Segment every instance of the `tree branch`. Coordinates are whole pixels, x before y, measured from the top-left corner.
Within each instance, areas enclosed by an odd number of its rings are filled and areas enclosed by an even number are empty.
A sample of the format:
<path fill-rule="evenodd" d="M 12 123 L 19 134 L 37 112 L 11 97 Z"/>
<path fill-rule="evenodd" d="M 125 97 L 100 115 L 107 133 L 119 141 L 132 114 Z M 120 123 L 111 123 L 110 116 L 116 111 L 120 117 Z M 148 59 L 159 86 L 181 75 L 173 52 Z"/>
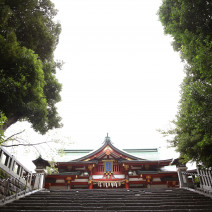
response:
<path fill-rule="evenodd" d="M 46 144 L 51 142 L 55 142 L 54 141 L 51 141 L 47 142 L 43 142 L 32 144 L 27 143 L 29 144 L 22 144 L 24 143 L 19 144 L 5 145 L 0 145 L 4 147 L 8 147 L 21 146 L 34 146 L 46 143 Z"/>
<path fill-rule="evenodd" d="M 24 131 L 21 131 L 12 135 L 5 139 L 5 142 L 11 139 L 11 138 L 24 132 L 26 130 L 22 130 Z"/>

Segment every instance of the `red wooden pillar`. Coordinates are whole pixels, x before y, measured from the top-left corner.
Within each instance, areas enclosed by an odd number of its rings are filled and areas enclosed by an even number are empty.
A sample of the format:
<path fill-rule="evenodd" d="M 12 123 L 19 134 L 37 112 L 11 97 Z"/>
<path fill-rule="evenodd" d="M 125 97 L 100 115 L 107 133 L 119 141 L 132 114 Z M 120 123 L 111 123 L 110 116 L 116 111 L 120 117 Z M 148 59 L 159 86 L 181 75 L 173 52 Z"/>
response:
<path fill-rule="evenodd" d="M 123 164 L 125 172 L 125 188 L 128 189 L 129 189 L 129 180 L 128 171 L 130 167 L 129 165 L 125 165 Z"/>
<path fill-rule="evenodd" d="M 69 184 L 69 189 L 71 189 L 71 181 Z"/>
<path fill-rule="evenodd" d="M 129 180 L 125 180 L 125 188 L 128 189 L 129 189 Z"/>
<path fill-rule="evenodd" d="M 93 182 L 91 181 L 88 188 L 91 189 L 93 189 Z"/>
<path fill-rule="evenodd" d="M 88 182 L 89 186 L 88 187 L 89 189 L 93 189 L 92 175 L 92 171 L 94 167 L 94 163 L 93 165 L 89 165 L 88 168 L 90 172 L 90 174 Z"/>
<path fill-rule="evenodd" d="M 70 190 L 71 188 L 71 182 L 72 178 L 71 177 L 67 177 L 66 179 L 67 185 L 67 189 Z"/>
<path fill-rule="evenodd" d="M 146 175 L 147 187 L 147 188 L 151 188 L 151 176 L 149 174 L 147 177 Z"/>

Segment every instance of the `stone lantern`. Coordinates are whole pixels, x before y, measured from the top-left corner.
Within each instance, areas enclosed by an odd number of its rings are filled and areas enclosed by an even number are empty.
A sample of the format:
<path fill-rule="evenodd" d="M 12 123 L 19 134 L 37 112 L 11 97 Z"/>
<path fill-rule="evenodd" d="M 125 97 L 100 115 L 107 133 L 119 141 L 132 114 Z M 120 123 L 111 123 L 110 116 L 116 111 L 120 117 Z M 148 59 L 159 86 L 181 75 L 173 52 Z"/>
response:
<path fill-rule="evenodd" d="M 32 161 L 35 165 L 36 167 L 35 171 L 37 172 L 35 173 L 45 173 L 46 167 L 51 165 L 49 163 L 48 161 L 43 159 L 41 156 L 41 154 L 38 158 Z"/>

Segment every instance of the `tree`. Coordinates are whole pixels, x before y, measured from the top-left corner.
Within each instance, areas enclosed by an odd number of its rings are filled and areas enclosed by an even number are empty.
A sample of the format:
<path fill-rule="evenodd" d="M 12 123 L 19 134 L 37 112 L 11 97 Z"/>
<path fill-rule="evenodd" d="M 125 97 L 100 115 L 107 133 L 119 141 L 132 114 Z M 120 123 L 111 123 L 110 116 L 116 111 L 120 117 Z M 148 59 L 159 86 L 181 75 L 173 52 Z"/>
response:
<path fill-rule="evenodd" d="M 174 122 L 175 126 L 175 129 L 168 131 L 167 134 L 174 134 L 174 138 L 171 140 L 171 144 L 181 153 L 181 157 L 186 161 L 192 160 L 204 164 L 205 166 L 212 167 L 212 96 L 212 15 L 212 2 L 204 0 L 189 1 L 183 0 L 174 1 L 170 0 L 164 0 L 159 10 L 160 21 L 164 27 L 164 32 L 171 35 L 174 38 L 173 45 L 174 50 L 179 51 L 182 59 L 186 61 L 186 76 L 181 86 L 181 100 L 180 100 L 178 113 Z"/>
<path fill-rule="evenodd" d="M 2 129 L 4 124 L 7 120 L 6 116 L 0 111 L 0 146 L 3 142 L 4 144 L 5 138 L 5 137 L 3 129 Z"/>
<path fill-rule="evenodd" d="M 57 12 L 54 7 L 54 4 L 49 0 L 0 0 L 0 47 L 0 101 L 1 99 L 0 109 L 6 116 L 8 121 L 3 126 L 4 131 L 12 124 L 18 121 L 26 120 L 30 122 L 35 130 L 43 134 L 53 128 L 57 128 L 61 126 L 61 119 L 57 112 L 56 103 L 62 99 L 60 97 L 61 85 L 55 77 L 56 69 L 62 65 L 54 61 L 53 53 L 58 43 L 61 29 L 60 24 L 52 21 Z"/>

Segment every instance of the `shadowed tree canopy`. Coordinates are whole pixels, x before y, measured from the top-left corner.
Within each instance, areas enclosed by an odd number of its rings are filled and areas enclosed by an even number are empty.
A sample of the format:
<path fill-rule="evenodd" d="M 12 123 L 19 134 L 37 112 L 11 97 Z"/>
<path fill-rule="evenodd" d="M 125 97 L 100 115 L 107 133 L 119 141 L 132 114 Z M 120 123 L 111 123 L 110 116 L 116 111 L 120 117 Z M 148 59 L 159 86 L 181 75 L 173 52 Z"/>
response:
<path fill-rule="evenodd" d="M 165 34 L 170 34 L 173 38 L 173 48 L 181 54 L 182 59 L 186 61 L 186 76 L 181 86 L 181 98 L 178 113 L 174 122 L 175 124 L 175 129 L 167 132 L 169 134 L 174 134 L 174 137 L 171 141 L 172 145 L 177 148 L 183 158 L 187 161 L 191 160 L 199 162 L 208 167 L 212 167 L 212 84 L 212 6 L 212 2 L 204 0 L 193 0 L 189 1 L 185 0 L 179 0 L 175 1 L 171 0 L 164 0 L 159 10 L 160 21 L 164 27 Z"/>
<path fill-rule="evenodd" d="M 3 126 L 4 131 L 12 124 L 18 121 L 25 120 L 29 121 L 35 130 L 43 134 L 53 128 L 57 128 L 61 126 L 61 119 L 58 114 L 55 104 L 61 100 L 60 93 L 61 89 L 61 85 L 55 77 L 56 72 L 56 68 L 60 68 L 61 64 L 56 62 L 53 54 L 59 40 L 59 35 L 61 31 L 61 27 L 59 23 L 55 23 L 53 20 L 57 12 L 54 7 L 54 4 L 49 0 L 0 0 L 0 86 L 0 110 L 7 116 L 7 121 Z"/>

